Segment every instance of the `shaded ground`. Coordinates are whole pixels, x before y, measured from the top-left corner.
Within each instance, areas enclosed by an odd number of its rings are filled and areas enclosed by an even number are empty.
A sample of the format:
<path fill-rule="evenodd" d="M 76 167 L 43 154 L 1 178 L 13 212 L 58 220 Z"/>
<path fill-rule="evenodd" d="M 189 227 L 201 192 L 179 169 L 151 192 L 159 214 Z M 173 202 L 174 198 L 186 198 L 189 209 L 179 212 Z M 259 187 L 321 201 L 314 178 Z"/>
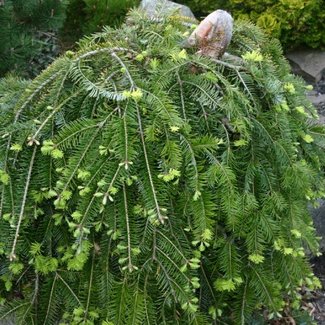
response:
<path fill-rule="evenodd" d="M 316 292 L 314 296 L 310 301 L 310 308 L 315 320 L 320 325 L 325 325 L 325 270 L 325 255 L 322 256 L 317 258 L 313 258 L 312 262 L 314 270 L 315 275 L 317 275 L 321 281 L 323 285 L 323 289 Z"/>
<path fill-rule="evenodd" d="M 325 94 L 325 74 L 322 79 L 317 83 L 315 88 L 317 92 L 319 92 L 321 94 Z"/>
<path fill-rule="evenodd" d="M 324 75 L 322 79 L 316 84 L 314 88 L 314 92 L 315 92 L 317 97 L 313 99 L 316 99 L 316 106 L 320 115 L 324 117 L 325 115 L 325 72 Z"/>
<path fill-rule="evenodd" d="M 317 275 L 321 281 L 323 285 L 323 289 L 316 292 L 315 297 L 310 301 L 313 306 L 312 307 L 313 315 L 315 319 L 319 325 L 325 325 L 325 255 L 315 258 L 311 261 L 313 265 L 315 275 Z M 322 79 L 316 84 L 314 88 L 318 95 L 320 96 L 325 94 L 325 74 Z M 318 113 L 322 116 L 325 116 L 325 102 L 321 101 L 317 106 Z M 325 214 L 323 217 L 325 223 Z"/>

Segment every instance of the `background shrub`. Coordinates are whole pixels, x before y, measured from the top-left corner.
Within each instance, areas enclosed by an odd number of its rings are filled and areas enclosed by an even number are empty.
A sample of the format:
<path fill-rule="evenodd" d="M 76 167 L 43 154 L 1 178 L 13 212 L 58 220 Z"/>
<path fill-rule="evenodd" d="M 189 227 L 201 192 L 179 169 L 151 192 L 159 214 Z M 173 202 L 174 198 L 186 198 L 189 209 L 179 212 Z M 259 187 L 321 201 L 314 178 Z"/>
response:
<path fill-rule="evenodd" d="M 138 6 L 141 0 L 71 0 L 67 12 L 67 18 L 62 35 L 66 47 L 71 47 L 81 37 L 100 30 L 104 25 L 113 26 L 117 26 L 122 23 L 129 9 Z"/>
<path fill-rule="evenodd" d="M 59 49 L 55 33 L 61 28 L 65 20 L 65 11 L 67 4 L 67 0 L 60 1 L 54 0 L 46 0 L 42 1 L 34 0 L 30 0 L 26 1 L 22 0 L 5 0 L 0 7 L 0 63 L 0 77 L 9 71 L 13 71 L 25 77 L 37 75 L 41 69 L 47 66 L 53 59 L 59 51 Z"/>

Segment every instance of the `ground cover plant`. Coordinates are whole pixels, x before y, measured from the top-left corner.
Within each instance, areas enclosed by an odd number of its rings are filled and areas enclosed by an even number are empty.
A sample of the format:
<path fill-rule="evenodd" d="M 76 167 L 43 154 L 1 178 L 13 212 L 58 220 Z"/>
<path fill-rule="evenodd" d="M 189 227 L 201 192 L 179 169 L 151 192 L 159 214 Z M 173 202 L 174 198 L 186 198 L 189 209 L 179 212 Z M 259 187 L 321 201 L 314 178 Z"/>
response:
<path fill-rule="evenodd" d="M 316 124 L 317 113 L 305 97 L 306 85 L 291 74 L 278 42 L 267 38 L 257 27 L 247 23 L 236 23 L 232 42 L 227 51 L 233 55 L 222 59 L 205 58 L 197 54 L 195 49 L 183 49 L 182 44 L 193 28 L 192 24 L 179 17 L 164 18 L 157 22 L 134 11 L 119 30 L 108 28 L 83 40 L 77 52 L 69 51 L 31 82 L 9 77 L 0 81 L 0 321 L 12 316 L 17 324 L 233 324 L 248 324 L 254 313 L 264 310 L 270 319 L 278 318 L 289 309 L 299 309 L 300 301 L 297 292 L 301 287 L 312 289 L 319 285 L 310 268 L 305 250 L 317 253 L 318 245 L 307 204 L 324 195 L 324 128 Z"/>

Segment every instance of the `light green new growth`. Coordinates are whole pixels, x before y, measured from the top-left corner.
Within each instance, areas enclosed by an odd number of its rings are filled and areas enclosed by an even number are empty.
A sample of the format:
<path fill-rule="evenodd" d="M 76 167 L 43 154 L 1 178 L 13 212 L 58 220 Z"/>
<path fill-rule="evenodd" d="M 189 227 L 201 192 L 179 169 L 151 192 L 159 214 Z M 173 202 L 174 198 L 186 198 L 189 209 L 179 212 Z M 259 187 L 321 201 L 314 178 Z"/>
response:
<path fill-rule="evenodd" d="M 170 17 L 157 24 L 134 10 L 121 30 L 106 29 L 82 41 L 77 52 L 70 52 L 57 60 L 31 83 L 8 77 L 0 82 L 0 321 L 15 314 L 16 324 L 151 324 L 247 324 L 254 311 L 264 308 L 276 318 L 293 300 L 297 306 L 296 291 L 303 285 L 312 288 L 320 284 L 312 274 L 304 252 L 305 247 L 316 254 L 318 247 L 307 204 L 324 195 L 324 129 L 312 120 L 317 114 L 305 97 L 305 84 L 290 74 L 278 43 L 269 39 L 252 24 L 236 23 L 232 44 L 227 52 L 240 58 L 234 62 L 224 59 L 216 60 L 198 56 L 195 49 L 181 49 L 187 28 L 179 18 Z"/>

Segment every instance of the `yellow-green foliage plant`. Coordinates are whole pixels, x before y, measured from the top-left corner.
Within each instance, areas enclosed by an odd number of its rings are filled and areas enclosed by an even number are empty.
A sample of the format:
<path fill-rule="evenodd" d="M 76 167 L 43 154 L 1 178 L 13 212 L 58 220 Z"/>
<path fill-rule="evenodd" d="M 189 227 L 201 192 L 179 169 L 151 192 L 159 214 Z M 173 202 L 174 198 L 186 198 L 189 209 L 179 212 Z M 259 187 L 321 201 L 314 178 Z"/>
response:
<path fill-rule="evenodd" d="M 233 61 L 200 57 L 194 49 L 182 49 L 182 43 L 191 30 L 189 24 L 172 17 L 156 21 L 150 20 L 135 11 L 131 13 L 127 22 L 118 30 L 108 28 L 82 41 L 76 53 L 69 51 L 31 82 L 7 78 L 0 82 L 0 321 L 12 316 L 16 324 L 100 324 L 104 325 L 145 324 L 247 324 L 255 312 L 264 309 L 270 318 L 277 318 L 290 307 L 300 309 L 297 291 L 302 286 L 313 289 L 319 285 L 311 270 L 304 250 L 318 253 L 318 245 L 307 204 L 324 195 L 324 129 L 313 119 L 318 115 L 305 97 L 306 85 L 291 74 L 277 41 L 268 39 L 256 26 L 245 23 L 235 25 L 233 41 L 227 51 L 238 58 Z"/>

